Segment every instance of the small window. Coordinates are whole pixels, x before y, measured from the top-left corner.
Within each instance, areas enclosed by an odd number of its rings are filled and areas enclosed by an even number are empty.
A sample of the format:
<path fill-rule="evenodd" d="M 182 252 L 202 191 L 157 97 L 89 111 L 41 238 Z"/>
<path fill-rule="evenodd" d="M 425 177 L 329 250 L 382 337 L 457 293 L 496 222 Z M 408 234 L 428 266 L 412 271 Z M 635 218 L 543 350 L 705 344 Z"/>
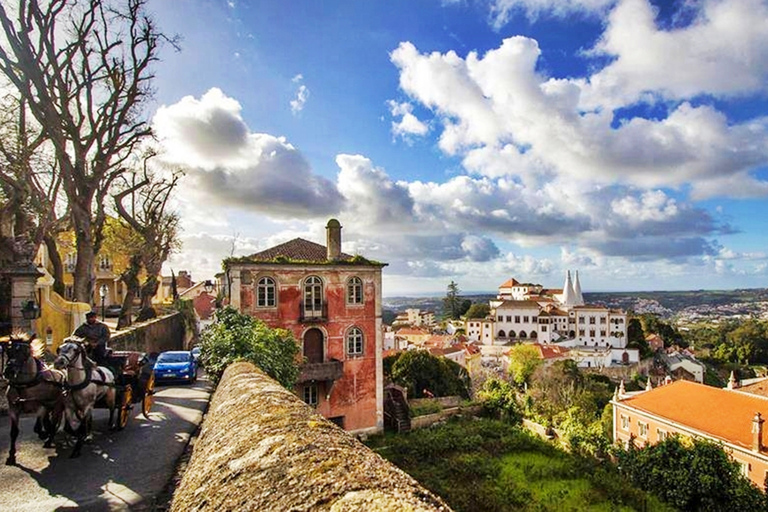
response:
<path fill-rule="evenodd" d="M 497 321 L 499 322 L 503 322 L 503 317 L 504 316 L 500 315 L 497 317 Z"/>
<path fill-rule="evenodd" d="M 275 307 L 276 303 L 276 287 L 275 282 L 272 278 L 264 277 L 257 282 L 257 307 Z"/>
<path fill-rule="evenodd" d="M 647 439 L 648 435 L 648 423 L 638 422 L 638 436 L 644 439 Z"/>
<path fill-rule="evenodd" d="M 660 442 L 666 440 L 668 436 L 668 433 L 665 431 L 661 429 L 657 429 L 657 438 L 658 442 Z"/>
<path fill-rule="evenodd" d="M 358 356 L 363 354 L 363 334 L 361 330 L 357 327 L 352 327 L 348 332 L 346 337 L 347 343 L 347 354 L 350 356 Z"/>
<path fill-rule="evenodd" d="M 529 323 L 529 317 L 527 316 L 523 316 L 523 323 Z"/>
<path fill-rule="evenodd" d="M 355 276 L 350 278 L 347 282 L 347 304 L 363 304 L 363 283 L 360 278 Z"/>
<path fill-rule="evenodd" d="M 318 393 L 317 384 L 312 385 L 304 386 L 303 391 L 303 398 L 304 402 L 311 406 L 316 407 L 318 404 Z"/>
<path fill-rule="evenodd" d="M 511 315 L 507 315 L 509 316 L 506 316 L 506 322 L 510 322 L 511 324 L 512 319 Z"/>
<path fill-rule="evenodd" d="M 515 317 L 515 323 L 520 323 L 520 317 L 521 316 L 517 315 Z"/>
<path fill-rule="evenodd" d="M 305 313 L 318 313 L 322 311 L 323 301 L 323 282 L 318 276 L 309 276 L 304 283 L 304 303 Z"/>
<path fill-rule="evenodd" d="M 630 422 L 630 418 L 627 416 L 621 415 L 620 419 L 621 421 L 621 426 L 622 430 L 628 431 L 629 430 Z"/>

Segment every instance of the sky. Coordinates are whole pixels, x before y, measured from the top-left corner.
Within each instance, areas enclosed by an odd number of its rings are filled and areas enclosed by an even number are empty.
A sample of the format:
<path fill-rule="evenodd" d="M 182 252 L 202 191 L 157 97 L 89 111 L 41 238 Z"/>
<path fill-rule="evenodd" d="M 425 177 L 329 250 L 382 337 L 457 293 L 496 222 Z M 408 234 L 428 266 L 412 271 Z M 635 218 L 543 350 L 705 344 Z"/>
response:
<path fill-rule="evenodd" d="M 195 280 L 211 278 L 225 257 L 251 254 L 297 237 L 325 244 L 325 225 L 331 217 L 342 222 L 343 251 L 388 263 L 384 270 L 384 296 L 442 294 L 452 279 L 463 292 L 492 292 L 508 278 L 561 287 L 566 269 L 579 270 L 583 291 L 626 291 L 768 287 L 768 0 L 402 0 L 372 1 L 150 0 L 149 7 L 163 32 L 181 36 L 180 52 L 166 45 L 156 66 L 155 93 L 149 115 L 166 163 L 186 170 L 175 205 L 182 219 L 183 249 L 170 260 L 165 271 L 189 270 Z"/>

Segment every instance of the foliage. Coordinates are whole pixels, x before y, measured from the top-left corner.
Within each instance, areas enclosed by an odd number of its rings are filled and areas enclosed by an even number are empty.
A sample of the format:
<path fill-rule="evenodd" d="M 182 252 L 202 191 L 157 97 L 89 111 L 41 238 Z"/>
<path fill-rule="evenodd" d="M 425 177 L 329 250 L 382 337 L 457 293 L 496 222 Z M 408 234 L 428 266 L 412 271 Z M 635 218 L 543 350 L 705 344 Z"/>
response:
<path fill-rule="evenodd" d="M 641 358 L 646 358 L 652 356 L 652 351 L 648 343 L 645 339 L 646 335 L 643 330 L 642 324 L 639 318 L 633 317 L 628 319 L 627 330 L 627 347 L 638 349 L 640 354 Z"/>
<path fill-rule="evenodd" d="M 537 348 L 529 344 L 519 344 L 510 348 L 509 353 L 510 362 L 508 371 L 514 382 L 521 386 L 529 381 L 531 377 L 534 373 L 543 363 Z"/>
<path fill-rule="evenodd" d="M 661 442 L 641 449 L 631 446 L 628 450 L 619 452 L 618 459 L 621 471 L 627 475 L 634 485 L 656 494 L 663 500 L 678 509 L 696 511 L 745 510 L 764 510 L 768 503 L 766 496 L 741 474 L 739 465 L 729 457 L 721 447 L 712 442 L 698 439 L 689 440 L 673 436 Z"/>
<path fill-rule="evenodd" d="M 638 316 L 645 336 L 652 334 L 658 334 L 664 341 L 665 347 L 676 345 L 683 347 L 688 347 L 687 343 L 680 332 L 670 324 L 662 320 L 656 315 L 647 313 Z"/>
<path fill-rule="evenodd" d="M 515 424 L 520 423 L 522 418 L 520 408 L 517 402 L 516 394 L 516 390 L 506 381 L 495 378 L 489 378 L 478 392 L 477 397 L 486 412 L 496 418 Z"/>
<path fill-rule="evenodd" d="M 441 412 L 443 408 L 439 402 L 435 401 L 429 401 L 421 404 L 416 405 L 412 405 L 409 409 L 409 413 L 411 417 L 416 417 L 431 414 L 437 413 Z"/>
<path fill-rule="evenodd" d="M 200 360 L 214 383 L 218 381 L 228 365 L 237 361 L 250 361 L 289 390 L 296 384 L 299 372 L 297 361 L 299 347 L 291 332 L 284 329 L 271 329 L 261 321 L 240 313 L 231 306 L 216 311 L 216 321 L 202 332 L 200 345 L 201 349 Z"/>
<path fill-rule="evenodd" d="M 516 426 L 490 419 L 451 420 L 438 427 L 414 431 L 406 435 L 392 434 L 370 437 L 366 444 L 414 477 L 423 485 L 445 499 L 456 512 L 472 511 L 497 511 L 626 510 L 670 510 L 654 498 L 634 488 L 609 464 L 598 464 L 567 454 L 546 441 Z"/>
<path fill-rule="evenodd" d="M 466 312 L 465 315 L 467 318 L 482 319 L 486 318 L 490 313 L 490 305 L 484 302 L 482 303 L 476 303 L 472 304 Z"/>
<path fill-rule="evenodd" d="M 745 320 L 733 320 L 721 323 L 716 326 L 695 326 L 685 333 L 686 340 L 698 349 L 708 351 L 712 362 L 718 365 L 726 366 L 730 363 L 741 364 L 768 363 L 768 322 L 755 319 L 747 319 Z"/>
<path fill-rule="evenodd" d="M 424 350 L 414 350 L 401 353 L 396 361 L 392 365 L 391 374 L 393 382 L 408 388 L 408 396 L 414 398 L 421 398 L 425 395 L 424 391 L 428 391 L 435 396 L 451 396 L 456 395 L 468 398 L 471 381 L 465 369 L 455 362 L 442 357 L 437 357 Z"/>

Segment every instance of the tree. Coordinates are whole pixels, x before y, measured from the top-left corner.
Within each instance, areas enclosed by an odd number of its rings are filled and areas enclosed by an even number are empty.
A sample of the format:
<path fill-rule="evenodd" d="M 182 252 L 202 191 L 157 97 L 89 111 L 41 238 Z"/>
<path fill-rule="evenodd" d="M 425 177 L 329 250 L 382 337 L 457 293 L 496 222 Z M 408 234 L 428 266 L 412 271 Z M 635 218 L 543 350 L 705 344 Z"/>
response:
<path fill-rule="evenodd" d="M 488 303 L 473 303 L 464 315 L 468 318 L 478 318 L 483 319 L 487 317 L 490 313 L 490 307 Z"/>
<path fill-rule="evenodd" d="M 538 349 L 532 345 L 526 344 L 519 344 L 512 347 L 509 351 L 509 356 L 510 362 L 508 370 L 510 375 L 516 384 L 521 386 L 528 382 L 538 367 L 540 367 L 543 363 Z"/>
<path fill-rule="evenodd" d="M 137 146 L 152 133 L 140 111 L 151 94 L 152 66 L 158 59 L 158 52 L 162 41 L 176 42 L 165 37 L 146 13 L 146 0 L 91 0 L 84 2 L 65 0 L 19 0 L 15 7 L 0 2 L 0 25 L 5 42 L 0 48 L 0 72 L 41 127 L 46 141 L 51 144 L 56 163 L 56 172 L 68 201 L 70 219 L 76 235 L 77 258 L 74 275 L 74 294 L 77 301 L 92 302 L 94 262 L 102 243 L 102 230 L 106 217 L 105 200 L 114 181 L 123 171 L 123 164 Z"/>
<path fill-rule="evenodd" d="M 209 376 L 217 383 L 228 365 L 237 361 L 246 361 L 251 362 L 288 389 L 292 389 L 296 382 L 299 374 L 297 359 L 299 352 L 299 346 L 291 332 L 285 329 L 271 329 L 263 322 L 241 313 L 230 306 L 216 311 L 216 320 L 201 335 L 201 360 Z"/>
<path fill-rule="evenodd" d="M 713 442 L 697 439 L 689 442 L 677 436 L 673 436 L 657 444 L 638 449 L 631 445 L 629 449 L 618 453 L 619 466 L 633 484 L 658 496 L 666 502 L 680 510 L 703 511 L 736 510 L 766 510 L 766 496 L 741 474 L 739 465 L 725 453 L 723 449 Z"/>
<path fill-rule="evenodd" d="M 398 359 L 392 365 L 391 374 L 394 382 L 408 388 L 408 395 L 415 398 L 421 398 L 425 396 L 425 390 L 436 396 L 450 396 L 457 395 L 468 398 L 471 383 L 466 370 L 457 363 L 442 357 L 437 357 L 424 350 L 414 350 L 402 353 Z"/>
<path fill-rule="evenodd" d="M 447 293 L 443 300 L 444 316 L 447 319 L 459 319 L 462 313 L 462 299 L 460 296 L 460 291 L 457 283 L 452 280 L 447 288 Z"/>
<path fill-rule="evenodd" d="M 521 411 L 516 399 L 516 390 L 506 381 L 496 378 L 488 378 L 478 392 L 478 398 L 486 412 L 497 418 L 516 424 L 520 422 L 522 418 Z"/>
<path fill-rule="evenodd" d="M 145 280 L 140 290 L 141 308 L 137 320 L 152 318 L 156 315 L 151 299 L 156 295 L 159 285 L 159 277 L 163 263 L 167 260 L 171 253 L 179 247 L 179 216 L 174 212 L 168 211 L 168 202 L 182 174 L 178 172 L 171 173 L 169 177 L 161 178 L 147 166 L 154 154 L 145 156 L 142 171 L 134 171 L 123 176 L 123 189 L 115 195 L 115 206 L 121 218 L 139 235 L 141 242 L 138 253 L 139 259 L 145 271 Z M 123 282 L 134 284 L 133 279 Z M 123 203 L 129 198 L 128 205 Z M 129 292 L 135 295 L 136 290 Z"/>

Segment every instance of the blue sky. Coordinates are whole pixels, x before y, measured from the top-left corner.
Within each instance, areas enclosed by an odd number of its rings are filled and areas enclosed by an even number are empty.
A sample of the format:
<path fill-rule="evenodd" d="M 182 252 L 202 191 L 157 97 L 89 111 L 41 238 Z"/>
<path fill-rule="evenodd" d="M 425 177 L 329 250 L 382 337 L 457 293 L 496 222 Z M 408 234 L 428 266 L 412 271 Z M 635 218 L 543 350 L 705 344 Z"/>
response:
<path fill-rule="evenodd" d="M 386 261 L 384 295 L 442 293 L 451 279 L 467 291 L 491 291 L 510 277 L 557 287 L 567 269 L 579 269 L 584 290 L 655 290 L 765 287 L 768 276 L 766 221 L 768 173 L 768 2 L 759 0 L 650 1 L 646 0 L 494 0 L 345 2 L 151 0 L 150 7 L 163 30 L 182 36 L 181 53 L 165 48 L 157 71 L 153 123 L 167 162 L 187 169 L 178 205 L 184 224 L 184 248 L 169 264 L 204 280 L 218 270 L 222 257 L 251 253 L 298 236 L 323 243 L 325 221 L 334 216 L 343 224 L 344 251 Z"/>

